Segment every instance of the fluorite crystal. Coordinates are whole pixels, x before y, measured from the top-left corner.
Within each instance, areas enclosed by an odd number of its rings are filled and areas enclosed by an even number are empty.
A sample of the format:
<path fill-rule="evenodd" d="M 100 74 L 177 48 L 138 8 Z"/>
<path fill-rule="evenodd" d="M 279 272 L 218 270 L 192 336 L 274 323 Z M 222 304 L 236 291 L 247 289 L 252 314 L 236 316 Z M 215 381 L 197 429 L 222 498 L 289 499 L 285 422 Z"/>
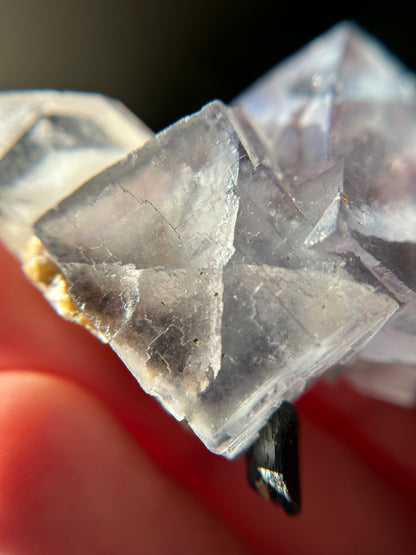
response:
<path fill-rule="evenodd" d="M 76 189 L 80 183 L 141 145 L 152 135 L 151 131 L 120 103 L 95 94 L 49 91 L 0 92 L 0 235 L 10 248 L 22 255 L 33 233 L 33 224 L 42 213 Z"/>
<path fill-rule="evenodd" d="M 27 124 L 15 139 L 0 138 L 5 153 L 0 163 L 0 203 L 7 225 L 2 230 L 9 245 L 21 249 L 35 230 L 37 253 L 23 256 L 30 267 L 54 266 L 53 279 L 41 280 L 48 295 L 58 276 L 71 300 L 96 333 L 109 342 L 146 391 L 157 397 L 176 418 L 186 420 L 209 449 L 230 458 L 248 448 L 279 404 L 298 398 L 308 382 L 334 365 L 364 353 L 365 358 L 416 365 L 415 256 L 416 222 L 416 91 L 413 77 L 377 43 L 350 24 L 342 24 L 278 67 L 241 96 L 229 108 L 217 100 L 151 138 L 149 130 L 127 118 L 96 139 L 95 107 L 88 116 L 92 127 L 71 125 L 42 116 L 51 132 L 38 132 Z M 73 142 L 81 155 L 98 148 L 102 167 L 130 149 L 141 146 L 78 187 L 98 166 L 68 176 L 68 165 L 60 163 L 61 148 Z M 46 152 L 58 182 L 65 179 L 69 189 L 55 191 L 47 203 L 38 204 L 39 151 Z M 25 221 L 24 240 L 11 240 L 16 211 Z M 105 151 L 110 136 L 130 138 L 108 156 Z M 36 210 L 27 218 L 22 206 L 36 204 Z M 19 110 L 30 109 L 30 102 L 23 99 Z M 123 133 L 126 124 L 132 135 Z M 32 229 L 30 224 L 42 213 Z"/>
<path fill-rule="evenodd" d="M 264 144 L 270 158 L 296 202 L 312 202 L 313 189 L 309 184 L 314 175 L 331 163 L 338 163 L 339 178 L 343 188 L 340 198 L 335 198 L 332 191 L 326 191 L 327 199 L 319 198 L 321 206 L 327 206 L 319 225 L 320 240 L 325 239 L 336 226 L 338 233 L 336 250 L 352 251 L 380 282 L 400 302 L 401 310 L 361 355 L 371 360 L 416 364 L 416 296 L 416 99 L 415 76 L 377 42 L 352 24 L 344 23 L 319 38 L 272 71 L 241 96 L 237 101 Z"/>

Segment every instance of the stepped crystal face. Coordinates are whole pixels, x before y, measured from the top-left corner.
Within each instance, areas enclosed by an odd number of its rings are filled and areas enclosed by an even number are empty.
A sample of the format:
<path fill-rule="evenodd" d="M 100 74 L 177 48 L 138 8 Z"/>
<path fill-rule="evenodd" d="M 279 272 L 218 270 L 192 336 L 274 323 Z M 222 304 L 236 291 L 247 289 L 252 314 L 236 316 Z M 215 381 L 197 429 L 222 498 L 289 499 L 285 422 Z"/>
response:
<path fill-rule="evenodd" d="M 25 227 L 27 237 L 35 233 L 38 250 L 33 260 L 46 259 L 57 271 L 43 286 L 50 299 L 56 278 L 65 283 L 65 292 L 96 334 L 110 344 L 146 391 L 157 397 L 176 418 L 186 420 L 209 449 L 231 458 L 247 448 L 280 403 L 298 398 L 308 382 L 332 366 L 359 355 L 371 360 L 416 365 L 415 266 L 416 213 L 416 96 L 413 77 L 379 45 L 349 24 L 342 24 L 275 69 L 238 98 L 229 108 L 217 100 L 151 138 L 146 127 L 127 121 L 138 147 L 124 158 L 88 179 L 68 176 L 72 189 L 57 192 L 47 206 L 38 202 L 29 185 L 37 182 L 38 149 L 51 151 L 50 162 L 58 174 L 67 175 L 58 157 L 69 126 L 60 127 L 51 134 L 41 135 L 23 151 L 15 138 L 1 159 L 0 196 L 3 215 L 23 201 L 36 204 L 37 223 Z M 82 155 L 95 148 L 109 161 L 102 144 L 110 135 L 100 141 L 81 125 L 75 132 Z M 115 125 L 112 138 L 125 136 L 121 128 Z M 416 384 L 410 365 L 408 383 Z M 21 201 L 12 196 L 21 187 Z"/>

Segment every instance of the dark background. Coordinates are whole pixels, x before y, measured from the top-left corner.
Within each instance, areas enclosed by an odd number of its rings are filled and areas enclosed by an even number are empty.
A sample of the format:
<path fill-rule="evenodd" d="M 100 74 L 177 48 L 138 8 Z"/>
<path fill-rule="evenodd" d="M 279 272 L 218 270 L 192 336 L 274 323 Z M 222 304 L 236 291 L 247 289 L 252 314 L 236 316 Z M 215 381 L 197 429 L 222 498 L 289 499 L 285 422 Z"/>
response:
<path fill-rule="evenodd" d="M 0 90 L 27 88 L 50 88 L 98 91 L 120 99 L 156 131 L 214 98 L 227 102 L 274 64 L 341 19 L 353 19 L 378 37 L 413 69 L 416 65 L 413 19 L 399 3 L 337 3 L 330 7 L 320 1 L 304 4 L 290 0 L 271 2 L 259 1 L 213 0 L 202 2 L 187 0 L 151 0 L 146 2 L 127 0 L 73 0 L 67 3 L 56 0 L 0 0 Z"/>

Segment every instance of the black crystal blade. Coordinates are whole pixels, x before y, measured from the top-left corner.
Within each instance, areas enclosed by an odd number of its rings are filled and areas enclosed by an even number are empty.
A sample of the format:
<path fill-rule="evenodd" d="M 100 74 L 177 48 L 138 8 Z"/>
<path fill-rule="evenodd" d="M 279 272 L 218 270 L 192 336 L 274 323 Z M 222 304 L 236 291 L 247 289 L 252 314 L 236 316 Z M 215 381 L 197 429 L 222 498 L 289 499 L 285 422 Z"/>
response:
<path fill-rule="evenodd" d="M 284 401 L 279 408 L 272 416 L 267 424 L 261 431 L 259 437 L 248 452 L 247 463 L 248 478 L 250 485 L 264 497 L 282 506 L 287 514 L 296 514 L 300 512 L 301 505 L 299 475 L 298 445 L 299 421 L 297 410 L 291 403 Z"/>

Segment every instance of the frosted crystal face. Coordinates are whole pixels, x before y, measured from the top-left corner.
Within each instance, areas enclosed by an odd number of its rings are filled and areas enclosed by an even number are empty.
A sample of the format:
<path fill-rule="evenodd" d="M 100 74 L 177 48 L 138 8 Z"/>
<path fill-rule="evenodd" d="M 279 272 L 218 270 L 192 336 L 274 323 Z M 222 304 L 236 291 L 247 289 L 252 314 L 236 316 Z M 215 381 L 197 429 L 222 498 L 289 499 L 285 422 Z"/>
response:
<path fill-rule="evenodd" d="M 0 92 L 0 233 L 10 248 L 21 255 L 33 233 L 32 224 L 44 212 L 75 189 L 80 183 L 141 145 L 152 135 L 151 131 L 120 103 L 97 94 L 48 91 Z"/>
<path fill-rule="evenodd" d="M 231 457 L 248 448 L 280 402 L 298 398 L 307 383 L 332 366 L 357 356 L 381 362 L 401 362 L 408 390 L 415 385 L 416 286 L 415 261 L 416 211 L 416 115 L 414 78 L 376 42 L 349 24 L 342 24 L 275 69 L 227 107 L 217 101 L 168 128 L 111 167 L 109 137 L 126 137 L 125 153 L 140 135 L 142 143 L 152 135 L 143 125 L 127 120 L 131 135 L 111 127 L 95 106 L 88 114 L 95 125 L 80 123 L 68 126 L 47 117 L 48 134 L 42 130 L 44 115 L 15 135 L 16 126 L 9 123 L 13 110 L 5 108 L 0 119 L 0 146 L 7 145 L 0 163 L 0 231 L 14 247 L 34 231 L 40 242 L 40 256 L 50 258 L 62 274 L 58 280 L 83 318 L 112 346 L 146 391 L 155 396 L 179 419 L 185 419 L 211 451 Z M 56 183 L 66 182 L 65 188 L 40 195 L 33 195 L 32 183 L 39 188 L 38 168 L 46 149 Z M 73 152 L 75 161 L 98 150 L 97 165 L 68 176 L 68 165 L 60 162 L 61 149 Z M 33 110 L 29 92 L 18 110 Z M 23 207 L 33 204 L 37 207 L 27 216 Z M 104 128 L 104 135 L 95 135 L 96 125 Z"/>

